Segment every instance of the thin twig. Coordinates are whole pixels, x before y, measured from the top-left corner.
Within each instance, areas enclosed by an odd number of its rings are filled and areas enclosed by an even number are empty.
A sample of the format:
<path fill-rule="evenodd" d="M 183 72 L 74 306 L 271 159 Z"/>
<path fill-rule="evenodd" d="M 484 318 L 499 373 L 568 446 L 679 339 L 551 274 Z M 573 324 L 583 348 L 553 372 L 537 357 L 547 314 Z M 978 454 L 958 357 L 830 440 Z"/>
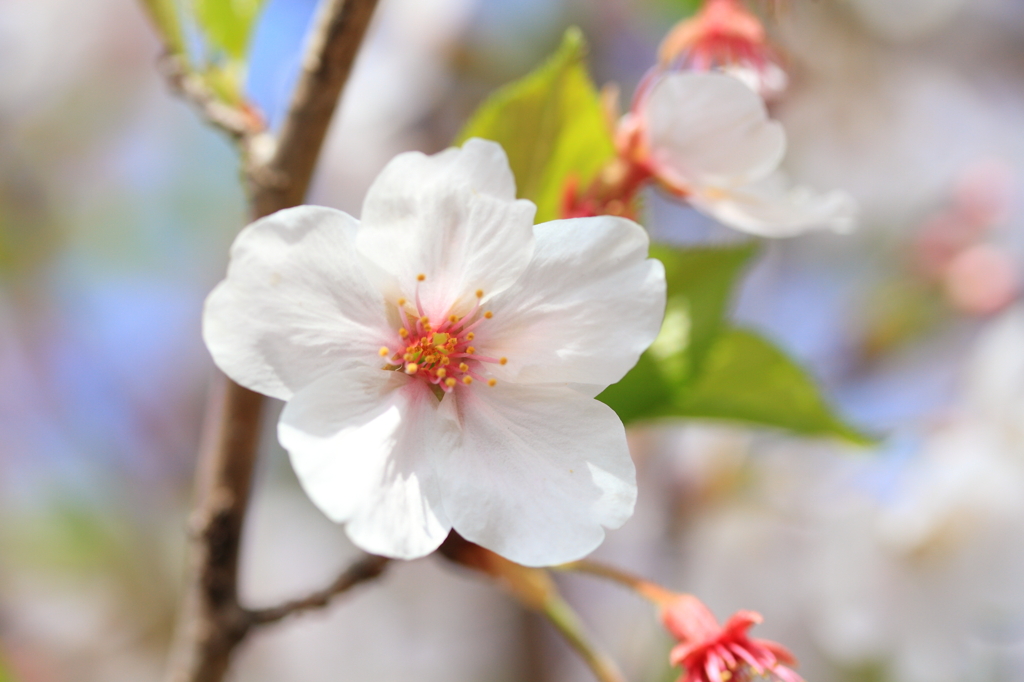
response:
<path fill-rule="evenodd" d="M 239 543 L 248 503 L 263 404 L 262 397 L 218 374 L 217 388 L 211 395 L 207 412 L 207 424 L 198 462 L 195 505 L 190 524 L 189 564 L 183 601 L 173 645 L 167 679 L 171 682 L 221 682 L 235 648 L 252 627 L 248 612 L 239 604 L 237 586 Z M 243 165 L 251 195 L 253 219 L 302 203 L 324 138 L 377 0 L 326 0 L 307 52 L 291 106 L 276 147 L 256 158 L 245 158 Z M 242 149 L 244 158 L 252 150 Z"/>
<path fill-rule="evenodd" d="M 613 566 L 586 559 L 552 567 L 556 570 L 583 573 L 604 578 L 635 590 L 650 582 L 639 576 Z"/>
<path fill-rule="evenodd" d="M 542 613 L 556 629 L 559 633 L 580 657 L 600 682 L 625 682 L 625 678 L 611 658 L 593 646 L 583 635 L 584 629 L 575 613 L 564 600 L 557 596 L 552 596 L 547 600 Z"/>
<path fill-rule="evenodd" d="M 228 104 L 221 99 L 210 87 L 201 75 L 189 69 L 181 56 L 169 52 L 160 59 L 159 66 L 171 88 L 181 97 L 192 104 L 208 122 L 225 132 L 240 144 L 245 152 L 253 137 L 264 132 L 265 125 L 261 117 L 253 110 Z"/>
<path fill-rule="evenodd" d="M 485 574 L 499 583 L 522 605 L 546 618 L 592 671 L 599 682 L 626 682 L 614 661 L 591 642 L 581 621 L 571 607 L 561 596 L 556 585 L 546 569 L 521 566 L 463 538 L 453 530 L 439 548 L 439 554 L 455 563 Z"/>
<path fill-rule="evenodd" d="M 277 622 L 291 615 L 327 606 L 335 596 L 345 592 L 363 582 L 376 578 L 382 574 L 389 562 L 388 558 L 372 555 L 365 555 L 346 569 L 332 584 L 325 588 L 312 593 L 304 598 L 287 602 L 275 607 L 248 610 L 248 617 L 251 624 L 255 626 Z"/>
<path fill-rule="evenodd" d="M 640 596 L 656 604 L 662 604 L 675 598 L 677 594 L 650 580 L 613 566 L 587 559 L 552 567 L 553 570 L 586 574 L 612 581 L 633 591 Z"/>

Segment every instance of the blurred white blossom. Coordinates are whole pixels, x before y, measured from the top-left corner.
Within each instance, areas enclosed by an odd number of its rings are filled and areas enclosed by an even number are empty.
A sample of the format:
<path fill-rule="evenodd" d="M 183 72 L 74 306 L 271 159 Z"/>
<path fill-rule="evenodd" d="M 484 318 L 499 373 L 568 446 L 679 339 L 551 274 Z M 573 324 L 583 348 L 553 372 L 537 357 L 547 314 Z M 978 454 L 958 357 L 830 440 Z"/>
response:
<path fill-rule="evenodd" d="M 856 207 L 851 197 L 839 191 L 822 194 L 802 186 L 792 187 L 778 169 L 786 148 L 786 134 L 780 123 L 770 120 L 762 98 L 734 77 L 711 73 L 672 73 L 661 76 L 639 95 L 631 113 L 624 118 L 618 134 L 619 147 L 640 163 L 645 163 L 660 183 L 692 204 L 695 208 L 738 230 L 766 237 L 792 236 L 813 229 L 850 230 L 854 223 Z"/>

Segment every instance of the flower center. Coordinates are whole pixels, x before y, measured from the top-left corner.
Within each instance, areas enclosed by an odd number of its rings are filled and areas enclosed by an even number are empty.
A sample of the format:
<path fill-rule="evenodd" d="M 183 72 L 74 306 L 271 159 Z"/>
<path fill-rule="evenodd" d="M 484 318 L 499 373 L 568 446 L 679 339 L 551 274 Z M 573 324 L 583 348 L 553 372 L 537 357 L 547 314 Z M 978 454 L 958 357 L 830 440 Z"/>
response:
<path fill-rule="evenodd" d="M 486 376 L 486 364 L 506 364 L 507 358 L 494 358 L 481 355 L 473 344 L 478 326 L 494 317 L 492 311 L 481 311 L 480 302 L 484 294 L 482 290 L 476 291 L 476 300 L 472 309 L 466 315 L 457 315 L 450 311 L 439 319 L 433 320 L 423 312 L 417 287 L 414 309 L 404 297 L 397 300 L 397 307 L 402 326 L 398 330 L 403 346 L 395 353 L 385 346 L 380 349 L 380 355 L 388 360 L 385 369 L 400 370 L 411 376 L 417 377 L 429 384 L 439 399 L 459 385 L 469 385 L 476 381 L 484 382 L 493 387 L 498 380 Z M 418 275 L 418 282 L 424 281 L 425 275 Z"/>

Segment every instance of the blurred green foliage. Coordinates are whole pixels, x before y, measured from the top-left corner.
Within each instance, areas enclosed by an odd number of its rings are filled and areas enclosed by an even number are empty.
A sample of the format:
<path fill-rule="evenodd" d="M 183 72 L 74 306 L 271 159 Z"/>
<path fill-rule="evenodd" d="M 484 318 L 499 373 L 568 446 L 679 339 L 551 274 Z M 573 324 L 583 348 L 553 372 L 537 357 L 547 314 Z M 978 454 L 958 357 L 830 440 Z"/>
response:
<path fill-rule="evenodd" d="M 185 54 L 185 46 L 180 16 L 176 0 L 142 0 L 142 4 L 149 14 L 157 29 L 171 53 L 181 55 Z"/>
<path fill-rule="evenodd" d="M 870 444 L 870 440 L 837 417 L 822 396 L 813 378 L 782 351 L 761 336 L 743 329 L 727 328 L 717 337 L 699 373 L 689 385 L 678 391 L 670 412 L 682 416 L 721 418 L 781 428 L 805 435 L 835 436 L 860 444 Z"/>
<path fill-rule="evenodd" d="M 612 135 L 600 103 L 600 97 L 589 76 L 585 62 L 587 46 L 580 30 L 574 27 L 566 31 L 561 46 L 548 61 L 530 74 L 500 89 L 484 102 L 471 118 L 456 140 L 458 145 L 472 136 L 498 141 L 505 148 L 517 182 L 519 196 L 537 203 L 537 223 L 559 218 L 563 192 L 567 178 L 574 175 L 584 187 L 614 155 Z"/>
<path fill-rule="evenodd" d="M 251 35 L 257 19 L 264 4 L 264 0 L 193 0 L 196 18 L 205 36 L 214 47 L 221 50 L 233 60 L 244 60 L 247 54 Z"/>
<path fill-rule="evenodd" d="M 662 0 L 663 4 L 680 13 L 684 17 L 692 15 L 701 7 L 703 0 Z"/>
<path fill-rule="evenodd" d="M 742 247 L 678 249 L 656 246 L 651 253 L 665 264 L 668 284 L 668 304 L 661 334 L 632 371 L 598 397 L 613 408 L 625 422 L 669 416 L 716 418 L 780 428 L 807 435 L 836 436 L 859 444 L 870 441 L 841 420 L 826 403 L 812 377 L 771 342 L 752 332 L 731 327 L 725 320 L 734 284 L 757 249 L 750 244 Z"/>
<path fill-rule="evenodd" d="M 652 0 L 651 4 L 654 11 L 662 20 L 671 24 L 685 19 L 696 13 L 703 3 L 704 0 Z"/>
<path fill-rule="evenodd" d="M 668 286 L 666 312 L 661 334 L 632 370 L 618 383 L 605 390 L 598 398 L 615 409 L 625 423 L 651 417 L 675 414 L 671 407 L 677 394 L 701 368 L 704 358 L 725 323 L 725 313 L 736 281 L 743 268 L 756 252 L 756 245 L 751 244 L 738 247 L 721 248 L 707 247 L 681 249 L 657 245 L 652 247 L 651 255 L 661 260 L 665 267 Z"/>
<path fill-rule="evenodd" d="M 810 375 L 771 343 L 752 332 L 731 328 L 726 320 L 729 303 L 738 278 L 757 250 L 755 243 L 732 247 L 673 248 L 655 245 L 650 253 L 665 264 L 668 290 L 666 315 L 660 336 L 623 380 L 605 390 L 598 398 L 613 408 L 626 423 L 660 417 L 706 417 L 781 428 L 806 435 L 831 435 L 862 443 L 867 440 L 833 413 Z M 586 44 L 578 28 L 570 28 L 557 52 L 544 64 L 521 79 L 503 87 L 482 104 L 456 140 L 460 143 L 473 136 L 498 141 L 506 149 L 521 197 L 538 204 L 537 222 L 558 218 L 562 195 L 569 177 L 586 185 L 614 155 L 613 136 L 585 64 Z"/>
<path fill-rule="evenodd" d="M 141 0 L 167 47 L 170 54 L 179 59 L 191 70 L 201 75 L 212 92 L 228 104 L 240 104 L 244 98 L 243 88 L 245 79 L 250 40 L 266 0 L 145 0 Z M 203 40 L 205 51 L 201 56 L 189 55 L 185 35 L 191 26 Z"/>
<path fill-rule="evenodd" d="M 15 682 L 15 679 L 6 666 L 5 662 L 3 658 L 2 654 L 0 654 L 0 682 Z"/>
<path fill-rule="evenodd" d="M 722 326 L 735 283 L 745 267 L 756 254 L 759 248 L 754 241 L 735 247 L 701 247 L 684 249 L 658 245 L 652 247 L 650 255 L 662 262 L 666 270 L 668 309 L 685 310 L 689 323 L 688 342 L 685 349 L 689 357 L 686 376 L 699 366 Z"/>

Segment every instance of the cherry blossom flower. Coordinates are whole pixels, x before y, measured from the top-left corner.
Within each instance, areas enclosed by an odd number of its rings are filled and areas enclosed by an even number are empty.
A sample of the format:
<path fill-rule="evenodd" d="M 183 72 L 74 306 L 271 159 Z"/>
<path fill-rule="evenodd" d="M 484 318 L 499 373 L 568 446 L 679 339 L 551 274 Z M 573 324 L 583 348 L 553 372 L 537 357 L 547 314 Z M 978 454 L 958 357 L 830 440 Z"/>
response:
<path fill-rule="evenodd" d="M 670 664 L 684 666 L 685 670 L 679 682 L 742 682 L 755 678 L 793 682 L 802 682 L 802 678 L 784 664 L 794 665 L 795 660 L 790 652 L 777 643 L 748 637 L 747 629 L 762 622 L 761 614 L 751 611 L 738 611 L 722 627 L 702 602 L 692 595 L 683 594 L 664 604 L 662 611 L 662 623 L 679 642 L 670 653 Z"/>
<path fill-rule="evenodd" d="M 360 220 L 330 208 L 304 206 L 279 212 L 249 225 L 234 242 L 227 277 L 207 298 L 203 337 L 217 365 L 232 379 L 251 389 L 286 401 L 277 433 L 308 496 L 330 519 L 344 524 L 351 541 L 369 552 L 408 560 L 437 549 L 450 531 L 523 565 L 546 565 L 579 558 L 601 543 L 605 528 L 618 527 L 631 515 L 636 493 L 634 470 L 619 417 L 592 397 L 627 373 L 659 331 L 665 300 L 664 268 L 647 257 L 648 238 L 639 224 L 612 216 L 555 221 L 533 226 L 534 204 L 515 198 L 515 183 L 502 147 L 479 139 L 431 156 L 409 152 L 392 159 L 369 189 Z"/>
<path fill-rule="evenodd" d="M 791 186 L 778 168 L 786 149 L 785 133 L 780 123 L 770 120 L 761 97 L 733 77 L 711 73 L 671 73 L 662 75 L 637 94 L 631 112 L 621 119 L 616 142 L 621 155 L 648 169 L 665 189 L 683 198 L 699 210 L 736 229 L 765 237 L 784 237 L 823 227 L 841 231 L 851 228 L 856 208 L 852 199 L 841 191 L 820 194 L 804 186 Z"/>
<path fill-rule="evenodd" d="M 738 78 L 764 97 L 769 98 L 779 94 L 786 88 L 788 80 L 767 40 L 764 27 L 760 20 L 744 6 L 740 0 L 707 0 L 701 9 L 692 17 L 678 23 L 663 40 L 659 48 L 659 61 L 663 67 L 703 72 L 719 70 Z"/>

